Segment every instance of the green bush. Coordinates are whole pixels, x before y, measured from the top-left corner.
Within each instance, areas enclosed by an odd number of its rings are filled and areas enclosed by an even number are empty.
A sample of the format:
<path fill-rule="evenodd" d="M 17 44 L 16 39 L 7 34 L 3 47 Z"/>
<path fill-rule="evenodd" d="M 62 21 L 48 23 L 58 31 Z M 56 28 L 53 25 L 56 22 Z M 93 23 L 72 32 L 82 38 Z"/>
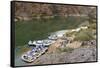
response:
<path fill-rule="evenodd" d="M 94 39 L 94 38 L 91 32 L 87 30 L 88 31 L 81 30 L 83 31 L 81 31 L 78 33 L 77 34 L 74 39 L 74 40 L 81 41 L 88 41 Z"/>

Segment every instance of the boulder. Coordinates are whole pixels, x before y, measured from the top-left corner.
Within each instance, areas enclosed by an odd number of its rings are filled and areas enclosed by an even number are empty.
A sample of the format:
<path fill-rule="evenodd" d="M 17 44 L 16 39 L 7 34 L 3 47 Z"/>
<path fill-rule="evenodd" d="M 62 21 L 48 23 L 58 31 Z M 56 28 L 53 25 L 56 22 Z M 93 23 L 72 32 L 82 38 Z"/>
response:
<path fill-rule="evenodd" d="M 96 40 L 92 40 L 88 41 L 83 41 L 82 44 L 84 47 L 85 45 L 92 46 L 96 46 Z"/>

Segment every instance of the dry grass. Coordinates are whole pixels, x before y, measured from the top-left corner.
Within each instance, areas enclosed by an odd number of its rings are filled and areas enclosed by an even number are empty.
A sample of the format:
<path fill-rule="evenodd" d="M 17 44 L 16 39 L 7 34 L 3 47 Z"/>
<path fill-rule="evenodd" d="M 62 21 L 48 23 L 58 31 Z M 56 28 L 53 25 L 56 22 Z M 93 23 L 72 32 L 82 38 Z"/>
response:
<path fill-rule="evenodd" d="M 66 47 L 71 48 L 77 48 L 81 47 L 81 45 L 82 43 L 78 41 L 74 41 L 74 42 L 67 44 Z"/>

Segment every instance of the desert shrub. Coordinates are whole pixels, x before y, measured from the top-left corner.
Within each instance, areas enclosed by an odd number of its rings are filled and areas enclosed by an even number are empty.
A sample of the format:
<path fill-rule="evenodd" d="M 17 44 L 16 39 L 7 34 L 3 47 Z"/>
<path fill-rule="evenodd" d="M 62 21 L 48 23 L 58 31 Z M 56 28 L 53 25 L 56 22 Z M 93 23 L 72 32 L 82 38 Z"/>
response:
<path fill-rule="evenodd" d="M 66 47 L 64 48 L 59 48 L 57 49 L 61 52 L 70 52 L 75 49 L 67 47 Z"/>
<path fill-rule="evenodd" d="M 89 25 L 89 21 L 85 20 L 87 21 L 83 21 L 79 26 L 78 24 L 78 27 L 87 26 Z"/>
<path fill-rule="evenodd" d="M 75 40 L 82 41 L 86 41 L 94 39 L 94 38 L 90 31 L 86 30 L 88 31 L 81 30 L 83 31 L 81 31 L 78 33 L 77 34 L 74 39 Z"/>
<path fill-rule="evenodd" d="M 66 36 L 69 37 L 73 36 L 71 35 L 76 35 L 78 33 L 74 31 L 72 32 L 66 32 Z"/>
<path fill-rule="evenodd" d="M 67 31 L 66 36 L 68 36 L 68 37 L 72 36 L 72 34 L 68 32 Z"/>
<path fill-rule="evenodd" d="M 92 29 L 96 29 L 96 23 L 94 23 L 90 25 L 89 28 Z"/>

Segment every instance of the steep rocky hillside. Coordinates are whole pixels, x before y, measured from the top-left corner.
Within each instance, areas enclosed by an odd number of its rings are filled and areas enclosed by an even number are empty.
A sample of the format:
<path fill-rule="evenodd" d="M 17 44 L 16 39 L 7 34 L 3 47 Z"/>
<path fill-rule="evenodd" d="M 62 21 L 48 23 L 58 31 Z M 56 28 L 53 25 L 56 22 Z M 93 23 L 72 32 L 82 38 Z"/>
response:
<path fill-rule="evenodd" d="M 79 6 L 65 5 L 50 4 L 38 3 L 27 3 L 19 2 L 15 2 L 15 17 L 21 19 L 29 20 L 33 18 L 44 18 L 42 17 L 46 18 L 50 18 L 51 16 L 51 18 L 55 16 L 58 16 L 67 17 L 71 15 L 72 16 L 76 15 L 74 16 L 79 15 L 79 16 L 82 15 L 84 16 L 91 15 L 92 12 L 92 16 L 96 10 L 96 8 L 94 7 L 83 6 Z"/>
<path fill-rule="evenodd" d="M 51 64 L 64 63 L 73 63 L 76 62 L 74 63 L 79 62 L 88 62 L 92 61 L 90 62 L 98 60 L 95 58 L 97 57 L 96 52 L 96 47 L 82 47 L 77 49 L 70 51 L 72 52 L 68 52 L 56 53 L 47 54 L 43 55 L 37 59 L 34 63 L 35 64 Z"/>

